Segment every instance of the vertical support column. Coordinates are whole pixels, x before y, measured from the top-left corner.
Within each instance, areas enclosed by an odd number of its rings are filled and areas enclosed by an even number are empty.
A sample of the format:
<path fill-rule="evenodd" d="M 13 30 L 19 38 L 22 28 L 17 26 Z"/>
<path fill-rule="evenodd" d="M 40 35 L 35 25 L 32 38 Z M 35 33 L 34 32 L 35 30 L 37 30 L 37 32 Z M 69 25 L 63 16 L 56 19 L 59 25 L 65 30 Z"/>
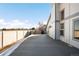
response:
<path fill-rule="evenodd" d="M 18 30 L 16 30 L 16 41 L 18 41 Z"/>
<path fill-rule="evenodd" d="M 23 31 L 23 39 L 24 37 L 24 29 Z"/>
<path fill-rule="evenodd" d="M 60 39 L 60 3 L 56 3 L 55 6 L 55 39 L 58 40 Z"/>
<path fill-rule="evenodd" d="M 3 38 L 4 40 L 3 35 L 3 28 L 2 31 L 2 49 L 3 47 Z"/>

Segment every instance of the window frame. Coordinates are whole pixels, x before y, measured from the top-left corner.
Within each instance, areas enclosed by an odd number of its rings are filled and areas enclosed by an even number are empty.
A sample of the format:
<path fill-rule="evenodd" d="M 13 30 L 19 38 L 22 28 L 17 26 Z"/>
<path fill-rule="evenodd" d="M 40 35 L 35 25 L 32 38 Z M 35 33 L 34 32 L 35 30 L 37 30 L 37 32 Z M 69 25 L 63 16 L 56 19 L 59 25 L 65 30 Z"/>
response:
<path fill-rule="evenodd" d="M 65 7 L 64 9 L 60 11 L 61 19 L 61 21 L 64 20 L 65 12 Z M 63 18 L 62 16 L 63 14 Z"/>
<path fill-rule="evenodd" d="M 60 27 L 60 36 L 64 36 L 64 23 L 62 23 L 61 22 Z M 63 34 L 61 34 L 61 31 L 63 31 Z M 63 29 L 61 26 L 63 24 Z"/>
<path fill-rule="evenodd" d="M 79 21 L 79 17 L 74 19 L 72 20 L 74 20 L 73 23 L 73 28 L 72 26 L 73 34 L 73 39 L 75 40 L 79 40 L 79 39 L 75 38 L 75 22 Z"/>

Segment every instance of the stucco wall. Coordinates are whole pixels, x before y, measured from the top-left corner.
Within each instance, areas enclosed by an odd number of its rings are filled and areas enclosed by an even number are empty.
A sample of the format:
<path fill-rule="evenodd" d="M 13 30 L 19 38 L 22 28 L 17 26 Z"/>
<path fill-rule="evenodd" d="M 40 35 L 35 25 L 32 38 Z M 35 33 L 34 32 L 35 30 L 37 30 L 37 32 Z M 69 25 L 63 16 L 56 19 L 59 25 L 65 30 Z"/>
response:
<path fill-rule="evenodd" d="M 69 44 L 74 46 L 75 47 L 79 48 L 79 41 L 74 39 L 73 37 L 73 33 L 74 33 L 73 29 L 74 25 L 73 27 L 74 21 L 77 17 L 78 19 L 79 17 L 78 18 L 79 14 L 76 13 L 79 13 L 79 8 L 77 7 L 79 4 L 75 3 L 77 4 L 73 3 L 70 3 L 72 4 L 64 4 L 65 12 L 65 17 L 64 22 L 65 26 L 64 24 L 65 29 L 64 30 L 64 34 L 65 34 L 63 38 L 60 36 L 60 40 L 61 40 Z M 61 8 L 62 10 L 62 6 L 63 6 L 61 3 Z M 76 16 L 76 14 L 77 14 L 77 15 Z"/>
<path fill-rule="evenodd" d="M 55 39 L 55 4 L 53 4 L 51 14 L 51 19 L 50 17 L 49 22 L 47 26 L 47 30 L 48 34 L 51 38 Z M 50 27 L 50 28 L 49 29 L 49 27 Z"/>
<path fill-rule="evenodd" d="M 79 3 L 74 3 L 70 4 L 70 15 L 74 14 L 78 12 L 79 12 L 79 6 L 78 8 L 79 4 Z"/>
<path fill-rule="evenodd" d="M 73 32 L 75 32 L 73 31 L 73 27 L 75 27 L 73 25 L 74 24 L 74 21 L 76 18 L 79 18 L 79 8 L 77 6 L 79 5 L 79 3 L 70 3 L 70 4 L 69 3 L 61 3 L 61 4 L 52 4 L 54 6 L 52 7 L 52 11 L 51 11 L 51 17 L 47 26 L 47 32 L 48 32 L 48 34 L 51 38 L 55 39 L 55 37 L 57 38 L 60 38 L 61 41 L 63 41 L 71 45 L 73 45 L 75 47 L 79 48 L 79 40 L 76 40 L 73 38 Z M 64 36 L 62 36 L 60 35 L 60 23 L 64 23 Z M 62 17 L 60 16 L 60 11 L 64 9 L 65 12 L 64 12 L 64 20 L 59 23 L 59 21 L 58 20 L 62 19 L 60 17 Z M 48 27 L 51 25 L 51 28 Z M 56 35 L 56 36 L 55 36 Z"/>
<path fill-rule="evenodd" d="M 52 5 L 51 18 L 50 17 L 49 22 L 47 26 L 47 31 L 49 36 L 54 39 L 59 39 L 60 31 L 59 32 L 60 24 L 59 26 L 60 14 L 60 8 L 59 10 L 60 5 L 59 7 L 60 4 L 52 4 Z M 51 28 L 48 27 L 52 26 L 51 27 Z M 55 15 L 56 15 L 56 16 L 55 17 Z"/>

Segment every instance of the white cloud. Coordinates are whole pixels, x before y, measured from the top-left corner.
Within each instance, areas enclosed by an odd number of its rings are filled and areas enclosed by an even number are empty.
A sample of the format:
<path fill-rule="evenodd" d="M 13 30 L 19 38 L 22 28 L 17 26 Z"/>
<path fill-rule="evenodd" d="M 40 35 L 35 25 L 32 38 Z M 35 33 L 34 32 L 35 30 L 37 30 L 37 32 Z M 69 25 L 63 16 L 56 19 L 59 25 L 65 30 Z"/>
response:
<path fill-rule="evenodd" d="M 0 29 L 5 28 L 28 28 L 33 27 L 33 25 L 31 21 L 27 20 L 24 21 L 17 19 L 9 21 L 7 21 L 4 19 L 0 19 Z"/>
<path fill-rule="evenodd" d="M 4 19 L 0 19 L 0 23 L 5 21 L 4 20 Z"/>
<path fill-rule="evenodd" d="M 43 24 L 47 24 L 47 21 L 43 21 Z"/>

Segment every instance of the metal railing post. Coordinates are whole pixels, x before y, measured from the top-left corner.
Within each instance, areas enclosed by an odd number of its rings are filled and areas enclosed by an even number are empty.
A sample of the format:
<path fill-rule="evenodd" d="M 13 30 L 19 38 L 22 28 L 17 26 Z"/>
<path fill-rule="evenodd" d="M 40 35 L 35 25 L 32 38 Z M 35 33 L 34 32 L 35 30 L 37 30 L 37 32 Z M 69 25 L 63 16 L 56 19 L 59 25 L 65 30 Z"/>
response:
<path fill-rule="evenodd" d="M 2 49 L 3 47 L 3 28 L 2 30 Z"/>
<path fill-rule="evenodd" d="M 18 41 L 18 30 L 16 30 L 16 41 Z"/>

